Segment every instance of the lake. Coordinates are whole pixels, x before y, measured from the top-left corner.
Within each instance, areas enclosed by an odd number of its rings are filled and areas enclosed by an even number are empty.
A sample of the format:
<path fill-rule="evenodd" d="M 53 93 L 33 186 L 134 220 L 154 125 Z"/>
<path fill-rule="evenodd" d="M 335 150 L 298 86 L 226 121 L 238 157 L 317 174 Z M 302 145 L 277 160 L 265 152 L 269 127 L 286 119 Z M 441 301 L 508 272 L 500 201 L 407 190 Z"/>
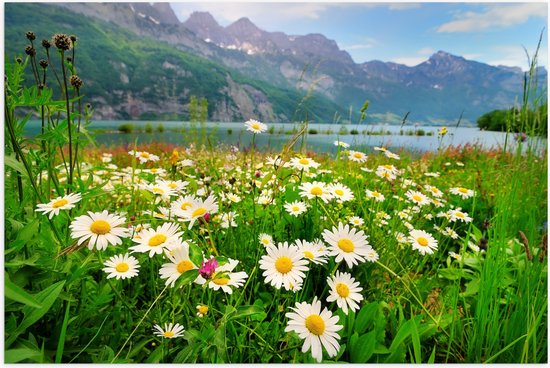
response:
<path fill-rule="evenodd" d="M 306 140 L 307 148 L 319 152 L 336 152 L 334 141 L 339 140 L 350 144 L 350 149 L 363 149 L 367 147 L 383 146 L 395 150 L 402 148 L 418 152 L 435 151 L 440 147 L 446 147 L 450 145 L 478 144 L 485 148 L 496 148 L 504 146 L 506 134 L 499 132 L 481 131 L 477 128 L 465 127 L 448 127 L 449 131 L 440 143 L 437 133 L 440 127 L 428 126 L 410 126 L 375 125 L 309 124 L 308 131 L 316 130 L 318 134 L 307 134 Z M 187 122 L 164 121 L 160 122 L 134 121 L 94 121 L 90 126 L 91 131 L 95 131 L 98 144 L 113 145 L 133 145 L 137 138 L 137 143 L 165 142 L 181 145 L 186 145 L 200 137 L 200 124 L 191 124 Z M 209 136 L 212 144 L 221 144 L 234 145 L 242 148 L 250 146 L 253 134 L 245 129 L 244 122 L 210 122 L 204 124 L 203 136 Z M 268 124 L 269 127 L 273 126 L 273 133 L 265 132 L 256 136 L 255 143 L 258 148 L 268 147 L 277 151 L 292 138 L 292 132 L 300 128 L 300 124 Z M 25 134 L 31 138 L 40 132 L 40 121 L 31 120 L 25 127 Z M 117 129 L 124 124 L 132 124 L 135 128 L 133 133 L 122 133 Z M 407 135 L 422 130 L 426 135 Z M 145 132 L 147 124 L 152 128 L 152 133 Z M 509 138 L 509 143 L 515 145 L 512 134 Z M 296 144 L 295 149 L 300 148 L 301 138 Z M 382 131 L 386 135 L 372 135 Z M 349 134 L 355 129 L 359 134 Z M 546 139 L 541 143 L 546 147 Z M 159 127 L 163 127 L 163 132 L 159 131 Z"/>

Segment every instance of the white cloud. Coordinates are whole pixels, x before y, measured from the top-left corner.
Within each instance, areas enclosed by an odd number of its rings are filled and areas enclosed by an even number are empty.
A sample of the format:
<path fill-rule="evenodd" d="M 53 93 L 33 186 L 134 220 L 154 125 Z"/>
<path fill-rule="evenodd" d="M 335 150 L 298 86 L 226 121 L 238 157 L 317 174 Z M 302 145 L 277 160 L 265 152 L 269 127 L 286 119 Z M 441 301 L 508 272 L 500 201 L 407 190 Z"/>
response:
<path fill-rule="evenodd" d="M 422 55 L 431 55 L 436 52 L 435 51 L 433 48 L 427 47 L 425 47 L 417 51 L 417 54 Z"/>
<path fill-rule="evenodd" d="M 487 63 L 496 66 L 501 65 L 513 67 L 519 67 L 523 70 L 528 70 L 529 68 L 528 59 L 524 49 L 520 46 L 500 46 L 494 48 L 493 54 L 498 54 L 493 58 L 488 60 Z M 547 51 L 546 48 L 539 50 L 538 59 L 538 65 L 547 67 Z M 533 56 L 534 49 L 527 48 L 531 59 Z"/>
<path fill-rule="evenodd" d="M 425 61 L 426 61 L 426 57 L 425 57 L 420 56 L 416 57 L 412 56 L 414 57 L 398 57 L 392 58 L 392 62 L 400 64 L 403 64 L 407 66 L 415 66 L 420 64 Z"/>
<path fill-rule="evenodd" d="M 467 12 L 456 15 L 454 20 L 447 23 L 443 24 L 437 28 L 437 32 L 470 32 L 483 30 L 496 27 L 507 27 L 524 23 L 531 17 L 547 17 L 548 7 L 546 3 L 523 3 L 519 4 L 503 4 L 487 6 L 486 10 L 480 13 L 472 12 Z"/>
<path fill-rule="evenodd" d="M 404 2 L 402 3 L 393 3 L 388 5 L 388 8 L 391 10 L 404 10 L 415 9 L 420 7 L 420 4 L 416 3 L 410 3 Z"/>

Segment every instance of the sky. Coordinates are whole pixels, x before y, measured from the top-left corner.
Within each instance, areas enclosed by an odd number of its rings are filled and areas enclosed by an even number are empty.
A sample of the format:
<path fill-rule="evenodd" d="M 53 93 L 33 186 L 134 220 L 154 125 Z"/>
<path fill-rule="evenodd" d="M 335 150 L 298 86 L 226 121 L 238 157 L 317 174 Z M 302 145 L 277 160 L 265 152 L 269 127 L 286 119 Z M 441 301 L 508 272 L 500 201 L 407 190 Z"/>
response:
<path fill-rule="evenodd" d="M 172 7 L 180 20 L 185 21 L 193 11 L 209 11 L 221 26 L 226 26 L 242 17 L 247 17 L 260 28 L 267 31 L 281 31 L 290 35 L 303 35 L 311 33 L 320 33 L 335 41 L 341 49 L 346 50 L 357 63 L 373 60 L 390 61 L 411 66 L 417 65 L 439 50 L 492 65 L 518 66 L 525 70 L 529 68 L 525 49 L 532 58 L 542 31 L 544 30 L 542 47 L 539 53 L 539 65 L 547 66 L 547 43 L 548 6 L 547 2 L 483 3 L 459 2 L 438 3 L 432 2 L 415 3 L 407 2 L 394 3 L 350 2 L 225 2 L 171 2 Z"/>

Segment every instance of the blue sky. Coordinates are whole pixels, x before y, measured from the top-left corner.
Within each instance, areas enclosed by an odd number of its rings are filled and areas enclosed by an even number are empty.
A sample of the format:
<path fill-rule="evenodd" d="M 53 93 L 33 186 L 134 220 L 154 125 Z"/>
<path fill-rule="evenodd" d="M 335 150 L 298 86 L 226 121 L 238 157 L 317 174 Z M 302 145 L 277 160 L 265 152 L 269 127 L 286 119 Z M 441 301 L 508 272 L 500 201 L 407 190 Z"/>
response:
<path fill-rule="evenodd" d="M 425 3 L 313 2 L 294 3 L 290 2 L 222 2 L 180 3 L 172 2 L 172 6 L 182 22 L 194 11 L 209 11 L 221 25 L 226 26 L 242 17 L 247 17 L 260 28 L 269 31 L 281 31 L 288 34 L 301 35 L 312 33 L 320 33 L 336 41 L 340 48 L 346 50 L 357 63 L 372 60 L 392 61 L 412 66 L 420 63 L 439 50 L 493 65 L 519 66 L 526 70 L 527 60 L 523 46 L 532 54 L 535 50 L 540 34 L 544 27 L 543 47 L 539 55 L 539 64 L 547 67 L 547 44 L 548 4 L 544 2 L 518 3 L 429 3 Z"/>

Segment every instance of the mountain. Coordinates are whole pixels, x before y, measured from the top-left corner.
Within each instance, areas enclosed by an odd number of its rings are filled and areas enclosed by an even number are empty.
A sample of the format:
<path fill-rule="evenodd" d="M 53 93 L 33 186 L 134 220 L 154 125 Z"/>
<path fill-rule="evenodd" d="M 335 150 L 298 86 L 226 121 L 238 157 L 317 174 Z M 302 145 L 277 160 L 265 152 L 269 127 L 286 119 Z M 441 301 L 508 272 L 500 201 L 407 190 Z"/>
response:
<path fill-rule="evenodd" d="M 189 58 L 193 54 L 197 63 L 210 63 L 238 85 L 264 85 L 263 98 L 276 110 L 276 100 L 286 94 L 296 99 L 296 106 L 304 96 L 314 96 L 316 120 L 320 122 L 343 121 L 348 120 L 351 111 L 352 121 L 357 121 L 357 112 L 366 100 L 370 102 L 366 122 L 398 122 L 409 111 L 409 120 L 430 124 L 456 122 L 461 115 L 463 124 L 472 123 L 481 115 L 488 111 L 512 107 L 522 96 L 523 72 L 517 68 L 491 66 L 441 51 L 434 54 L 426 61 L 414 67 L 375 60 L 358 64 L 333 41 L 320 34 L 290 35 L 280 32 L 267 32 L 258 27 L 247 18 L 242 18 L 224 28 L 207 12 L 195 12 L 183 23 L 178 22 L 168 3 L 68 3 L 48 4 L 49 11 L 57 16 L 78 13 L 81 24 L 110 24 L 106 28 L 114 31 L 104 36 L 116 37 L 116 32 L 126 32 L 128 38 L 135 36 L 175 53 L 182 52 Z M 188 94 L 212 95 L 213 100 L 208 99 L 214 112 L 224 95 L 232 91 L 231 102 L 244 93 L 253 103 L 259 94 L 245 87 L 237 94 L 226 77 L 224 82 L 209 92 L 203 88 L 196 91 L 188 85 L 180 88 Z M 134 58 L 147 53 L 147 49 L 136 44 L 132 51 Z M 547 73 L 544 68 L 539 68 L 539 85 L 546 86 Z M 6 38 L 13 30 L 8 26 L 9 10 L 16 5 L 6 4 Z M 165 76 L 174 70 L 167 68 L 163 75 L 177 85 L 180 77 Z M 233 117 L 242 109 L 239 103 L 234 103 Z M 293 119 L 287 111 L 276 119 Z M 192 73 L 192 80 L 211 77 Z M 177 61 L 167 62 L 176 68 L 181 68 Z M 163 78 L 151 81 L 151 89 Z M 63 12 L 55 12 L 55 7 L 63 7 Z M 178 105 L 184 104 L 184 98 L 180 97 Z M 288 99 L 283 110 L 288 110 Z M 210 118 L 221 116 L 212 113 Z"/>

